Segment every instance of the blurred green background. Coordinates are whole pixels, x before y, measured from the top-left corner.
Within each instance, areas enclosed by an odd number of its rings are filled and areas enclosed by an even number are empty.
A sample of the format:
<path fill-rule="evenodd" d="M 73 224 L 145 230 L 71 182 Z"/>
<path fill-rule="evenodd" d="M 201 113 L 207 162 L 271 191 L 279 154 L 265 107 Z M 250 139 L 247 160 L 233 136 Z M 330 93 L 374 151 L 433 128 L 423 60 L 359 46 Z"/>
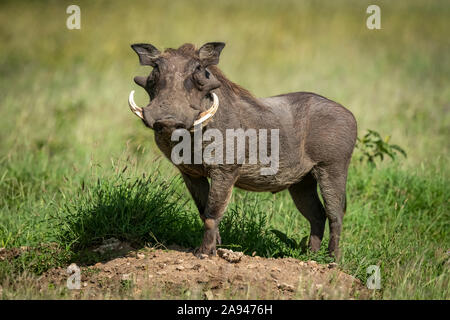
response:
<path fill-rule="evenodd" d="M 72 198 L 81 185 L 115 174 L 127 166 L 135 176 L 158 168 L 164 177 L 176 175 L 176 171 L 155 146 L 152 133 L 129 111 L 126 101 L 130 90 L 136 90 L 133 76 L 149 74 L 151 68 L 140 66 L 130 43 L 149 42 L 160 49 L 179 46 L 188 41 L 198 46 L 210 41 L 227 42 L 218 65 L 230 79 L 248 89 L 257 96 L 267 96 L 296 91 L 312 91 L 342 104 L 353 112 L 358 122 L 360 136 L 368 129 L 375 129 L 406 150 L 408 158 L 396 163 L 386 161 L 373 170 L 355 163 L 350 172 L 350 207 L 343 237 L 344 255 L 343 266 L 363 280 L 365 264 L 397 261 L 389 272 L 392 282 L 383 297 L 449 297 L 448 265 L 441 264 L 449 247 L 448 166 L 450 130 L 450 6 L 448 1 L 369 1 L 359 0 L 337 1 L 233 1 L 76 1 L 81 9 L 81 30 L 67 30 L 66 25 L 68 1 L 1 1 L 0 9 L 0 246 L 11 247 L 55 240 L 44 235 L 51 226 L 45 222 Z M 285 193 L 276 198 L 271 195 L 255 195 L 256 199 L 272 201 L 272 211 L 289 213 L 268 222 L 291 235 L 300 238 L 308 233 L 308 225 L 297 212 Z M 381 7 L 381 30 L 366 29 L 367 8 L 372 3 Z M 137 88 L 136 101 L 141 105 L 148 101 L 147 93 Z M 370 222 L 376 230 L 370 243 L 365 242 Z M 411 238 L 394 240 L 399 233 L 406 230 Z M 410 283 L 399 276 L 410 269 Z M 232 201 L 239 201 L 243 193 L 237 192 Z M 415 273 L 421 263 L 430 265 Z M 180 187 L 186 199 L 190 199 L 186 191 Z M 364 243 L 364 256 L 358 253 Z M 397 217 L 398 207 L 404 215 Z M 413 266 L 404 267 L 413 260 Z M 195 211 L 190 201 L 190 210 Z"/>
<path fill-rule="evenodd" d="M 132 80 L 136 74 L 149 74 L 149 67 L 140 67 L 130 44 L 137 42 L 149 42 L 161 49 L 190 42 L 200 46 L 207 41 L 223 41 L 227 43 L 219 65 L 229 78 L 247 88 L 257 96 L 266 96 L 295 91 L 312 91 L 337 101 L 351 110 L 356 115 L 360 132 L 369 127 L 390 135 L 408 151 L 410 164 L 430 163 L 441 157 L 448 156 L 450 119 L 449 52 L 450 9 L 446 1 L 376 1 L 381 8 L 382 30 L 366 29 L 367 8 L 371 1 L 188 1 L 83 1 L 77 2 L 81 9 L 81 30 L 67 30 L 66 25 L 68 1 L 20 1 L 2 2 L 0 15 L 2 48 L 0 55 L 1 75 L 1 151 L 6 154 L 12 146 L 32 151 L 48 147 L 56 153 L 59 147 L 101 158 L 119 152 L 128 138 L 138 136 L 143 141 L 151 140 L 148 134 L 130 114 L 126 104 L 129 91 L 136 88 Z M 137 100 L 144 104 L 148 99 L 143 90 L 137 90 Z M 62 137 L 59 129 L 62 125 L 65 129 Z"/>

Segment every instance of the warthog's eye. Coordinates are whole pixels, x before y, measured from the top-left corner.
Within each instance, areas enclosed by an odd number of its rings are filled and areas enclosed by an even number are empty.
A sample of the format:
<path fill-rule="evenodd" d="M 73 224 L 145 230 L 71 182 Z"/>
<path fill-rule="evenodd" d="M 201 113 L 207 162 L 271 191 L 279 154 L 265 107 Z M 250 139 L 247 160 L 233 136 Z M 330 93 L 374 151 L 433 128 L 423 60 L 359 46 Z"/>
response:
<path fill-rule="evenodd" d="M 157 84 L 159 82 L 160 74 L 159 69 L 156 65 L 154 68 L 147 79 L 146 85 L 146 89 L 149 94 L 151 99 L 154 99 L 158 91 L 159 87 Z"/>
<path fill-rule="evenodd" d="M 159 78 L 159 74 L 160 75 L 158 67 L 156 66 L 151 73 L 147 80 L 147 86 L 152 87 L 156 83 Z"/>
<path fill-rule="evenodd" d="M 158 66 L 155 66 L 152 72 L 153 78 L 158 78 L 160 73 L 160 71 Z"/>
<path fill-rule="evenodd" d="M 196 83 L 202 86 L 203 85 L 204 85 L 203 77 L 201 71 L 202 71 L 202 67 L 201 65 L 197 65 L 195 68 L 194 73 L 193 71 L 192 77 Z"/>
<path fill-rule="evenodd" d="M 208 78 L 209 80 L 210 78 L 210 72 L 205 68 L 201 65 L 197 65 L 193 74 L 193 77 L 196 82 L 197 83 L 202 86 L 206 84 Z"/>

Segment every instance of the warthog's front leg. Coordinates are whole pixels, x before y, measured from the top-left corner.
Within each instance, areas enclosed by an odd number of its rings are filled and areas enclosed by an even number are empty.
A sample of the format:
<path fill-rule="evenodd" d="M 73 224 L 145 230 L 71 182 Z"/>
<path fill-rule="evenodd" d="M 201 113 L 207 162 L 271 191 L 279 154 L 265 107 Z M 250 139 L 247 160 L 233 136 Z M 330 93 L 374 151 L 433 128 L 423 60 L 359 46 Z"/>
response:
<path fill-rule="evenodd" d="M 182 173 L 185 183 L 198 209 L 201 218 L 204 224 L 205 218 L 204 214 L 208 198 L 209 190 L 209 183 L 207 177 L 195 177 Z M 217 229 L 216 240 L 217 244 L 221 244 L 221 239 L 219 233 Z"/>
<path fill-rule="evenodd" d="M 237 179 L 237 175 L 235 171 L 229 172 L 224 172 L 219 170 L 215 170 L 210 173 L 211 180 L 211 184 L 205 210 L 203 216 L 205 231 L 202 244 L 198 250 L 196 250 L 196 255 L 205 254 L 212 255 L 216 255 L 216 242 L 221 240 L 218 227 L 229 201 L 231 197 L 233 186 Z"/>
<path fill-rule="evenodd" d="M 186 185 L 197 207 L 203 222 L 204 222 L 204 211 L 205 211 L 208 198 L 209 190 L 209 183 L 207 178 L 202 176 L 196 177 L 191 176 L 184 173 L 182 173 L 183 178 Z"/>

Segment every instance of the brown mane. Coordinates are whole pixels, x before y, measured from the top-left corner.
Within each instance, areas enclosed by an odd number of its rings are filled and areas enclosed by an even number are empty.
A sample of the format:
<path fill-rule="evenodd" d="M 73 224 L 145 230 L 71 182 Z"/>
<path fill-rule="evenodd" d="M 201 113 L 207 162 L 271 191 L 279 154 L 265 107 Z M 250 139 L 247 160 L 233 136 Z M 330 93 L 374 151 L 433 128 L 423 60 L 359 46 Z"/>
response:
<path fill-rule="evenodd" d="M 207 67 L 213 74 L 222 84 L 222 88 L 226 90 L 229 93 L 233 93 L 236 95 L 245 97 L 250 98 L 254 98 L 252 94 L 248 90 L 229 80 L 219 68 L 215 64 Z M 171 55 L 181 55 L 196 58 L 198 59 L 198 50 L 193 44 L 189 43 L 185 43 L 177 49 L 173 49 L 171 48 L 165 49 L 164 53 Z"/>

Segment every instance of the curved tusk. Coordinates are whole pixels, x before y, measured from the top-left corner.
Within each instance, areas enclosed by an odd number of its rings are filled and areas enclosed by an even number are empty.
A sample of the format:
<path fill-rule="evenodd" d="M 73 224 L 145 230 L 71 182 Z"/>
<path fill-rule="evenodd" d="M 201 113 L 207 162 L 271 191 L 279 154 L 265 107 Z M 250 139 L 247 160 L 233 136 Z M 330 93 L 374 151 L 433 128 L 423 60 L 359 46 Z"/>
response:
<path fill-rule="evenodd" d="M 218 109 L 219 104 L 219 100 L 216 94 L 214 93 L 212 93 L 213 100 L 213 104 L 212 105 L 209 109 L 204 112 L 200 113 L 199 118 L 194 122 L 194 126 L 196 126 L 202 123 L 203 123 L 209 119 L 215 114 Z"/>
<path fill-rule="evenodd" d="M 143 109 L 137 106 L 135 102 L 134 101 L 134 94 L 135 90 L 131 91 L 129 96 L 128 103 L 130 108 L 133 113 L 143 120 L 144 120 L 143 113 Z"/>

